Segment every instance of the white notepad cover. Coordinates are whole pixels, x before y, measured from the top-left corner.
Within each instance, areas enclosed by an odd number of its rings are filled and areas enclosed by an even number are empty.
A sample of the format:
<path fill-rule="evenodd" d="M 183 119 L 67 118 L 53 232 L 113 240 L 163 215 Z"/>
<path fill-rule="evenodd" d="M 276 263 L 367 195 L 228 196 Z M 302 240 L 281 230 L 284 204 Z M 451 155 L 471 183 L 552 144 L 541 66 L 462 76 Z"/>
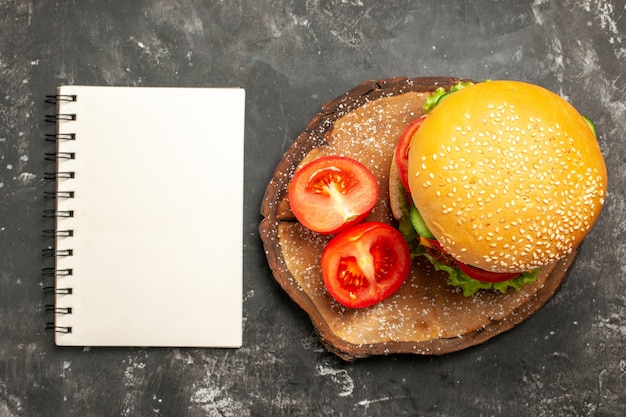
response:
<path fill-rule="evenodd" d="M 242 342 L 243 154 L 244 139 L 245 90 L 241 89 L 61 86 L 58 95 L 76 96 L 76 101 L 59 101 L 57 111 L 61 114 L 76 114 L 75 120 L 58 120 L 57 133 L 75 133 L 75 140 L 58 139 L 58 152 L 74 153 L 74 159 L 58 159 L 58 172 L 74 172 L 74 178 L 57 179 L 57 191 L 74 191 L 74 198 L 58 198 L 57 211 L 71 210 L 74 216 L 57 218 L 57 230 L 73 230 L 71 237 L 57 237 L 57 250 L 72 249 L 72 256 L 57 256 L 57 270 L 71 269 L 72 275 L 56 277 L 57 288 L 72 288 L 72 294 L 56 295 L 56 308 L 70 307 L 72 314 L 56 314 L 56 326 L 72 329 L 69 333 L 57 333 L 55 340 L 57 345 L 108 346 L 151 346 L 240 347 Z"/>

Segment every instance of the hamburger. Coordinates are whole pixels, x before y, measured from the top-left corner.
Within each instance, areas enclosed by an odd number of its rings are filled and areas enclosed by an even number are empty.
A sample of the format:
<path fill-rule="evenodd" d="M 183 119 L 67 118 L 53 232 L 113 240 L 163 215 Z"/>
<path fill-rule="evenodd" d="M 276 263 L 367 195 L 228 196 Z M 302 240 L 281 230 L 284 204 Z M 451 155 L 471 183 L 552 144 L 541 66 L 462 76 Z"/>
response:
<path fill-rule="evenodd" d="M 450 221 L 457 212 L 443 213 L 443 200 L 434 200 L 445 191 L 430 178 L 433 196 L 419 192 L 428 188 L 418 181 L 447 172 L 450 167 L 435 165 L 444 160 L 439 154 L 448 151 L 447 165 L 459 163 L 460 158 L 444 147 L 435 158 L 415 142 L 428 133 L 444 132 L 444 126 L 460 127 L 452 124 L 456 116 L 446 116 L 445 108 L 455 109 L 453 98 L 472 86 L 459 79 L 444 77 L 417 77 L 366 81 L 323 105 L 282 156 L 267 186 L 261 207 L 262 218 L 259 229 L 269 267 L 275 280 L 291 299 L 306 312 L 322 344 L 331 352 L 346 360 L 378 355 L 401 353 L 435 355 L 450 353 L 482 343 L 528 319 L 552 297 L 564 281 L 570 266 L 575 260 L 580 236 L 561 252 L 563 258 L 549 257 L 542 264 L 528 263 L 514 270 L 507 265 L 478 263 L 466 256 L 460 238 L 449 234 Z M 369 170 L 378 185 L 377 199 L 373 208 L 360 224 L 349 229 L 357 229 L 370 222 L 386 224 L 402 231 L 413 255 L 406 281 L 388 298 L 364 308 L 348 308 L 332 297 L 324 284 L 321 260 L 324 252 L 336 236 L 331 233 L 318 233 L 303 224 L 294 213 L 289 195 L 291 185 L 303 168 L 330 156 L 346 157 L 359 162 Z M 449 285 L 451 271 L 461 270 L 459 262 L 487 273 L 530 273 L 533 279 L 518 289 L 499 290 L 481 289 L 467 297 L 457 286 Z M 403 185 L 397 159 L 399 139 L 406 136 L 407 128 L 417 124 L 422 127 L 409 136 L 405 175 L 407 186 Z M 504 241 L 505 235 L 494 234 L 500 218 L 495 218 L 493 224 L 485 220 L 481 230 L 497 242 Z M 575 148 L 582 154 L 597 152 L 597 144 L 593 138 L 588 145 Z M 570 120 L 559 122 L 559 126 L 577 126 L 587 134 L 590 128 Z M 508 184 L 508 190 L 498 189 L 499 197 L 512 195 L 520 189 Z M 475 191 L 475 206 L 487 203 L 484 196 Z M 548 129 L 549 115 L 542 115 L 539 128 Z M 591 216 L 582 227 L 588 231 L 596 217 Z M 605 195 L 603 191 L 597 193 L 596 211 Z M 550 184 L 546 183 L 528 188 L 542 190 Z M 421 161 L 423 152 L 434 162 Z M 546 226 L 546 232 L 555 225 L 553 218 Z M 408 163 L 416 154 L 420 164 Z M 570 140 L 563 132 L 556 140 Z M 598 180 L 598 187 L 602 190 L 607 182 Z M 475 178 L 485 182 L 489 173 Z M 604 172 L 602 163 L 597 169 L 600 177 Z M 415 184 L 408 184 L 409 175 L 414 177 Z M 416 212 L 423 218 L 416 223 Z M 465 223 L 476 223 L 469 216 Z M 507 219 L 511 228 L 515 219 Z M 425 139 L 421 145 L 433 144 Z M 419 232 L 420 223 L 426 231 Z M 523 208 L 516 200 L 515 207 Z"/>
<path fill-rule="evenodd" d="M 558 261 L 578 246 L 599 216 L 606 194 L 607 172 L 592 122 L 561 97 L 539 86 L 516 81 L 489 81 L 480 83 L 460 82 L 447 90 L 440 88 L 430 96 L 425 105 L 426 115 L 418 119 L 405 130 L 396 149 L 390 175 L 390 195 L 392 210 L 407 238 L 418 253 L 422 251 L 437 269 L 449 273 L 448 284 L 460 287 L 467 297 L 482 289 L 495 289 L 504 293 L 510 288 L 518 289 L 535 281 L 540 268 Z"/>

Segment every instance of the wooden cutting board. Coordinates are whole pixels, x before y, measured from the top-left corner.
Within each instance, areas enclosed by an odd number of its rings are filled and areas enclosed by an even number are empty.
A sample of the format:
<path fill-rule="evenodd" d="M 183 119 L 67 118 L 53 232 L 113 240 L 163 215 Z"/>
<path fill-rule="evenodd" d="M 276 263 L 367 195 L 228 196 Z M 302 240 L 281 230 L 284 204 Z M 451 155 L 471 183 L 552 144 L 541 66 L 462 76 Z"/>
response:
<path fill-rule="evenodd" d="M 380 199 L 368 219 L 395 224 L 388 202 L 388 187 L 391 162 L 397 139 L 410 121 L 422 115 L 426 96 L 440 86 L 448 88 L 461 80 L 445 77 L 397 78 L 365 82 L 324 105 L 285 153 L 267 187 L 261 209 L 263 219 L 259 228 L 269 264 L 275 279 L 290 297 L 309 315 L 323 346 L 347 361 L 369 356 L 402 353 L 437 355 L 453 352 L 482 343 L 529 318 L 552 297 L 566 277 L 566 272 L 576 256 L 576 250 L 558 263 L 542 269 L 536 282 L 518 291 L 511 290 L 505 294 L 492 291 L 482 291 L 471 297 L 464 297 L 459 290 L 446 284 L 447 274 L 435 271 L 426 258 L 420 257 L 414 261 L 409 278 L 396 294 L 376 305 L 363 309 L 351 309 L 343 307 L 329 296 L 323 284 L 320 263 L 321 252 L 330 238 L 310 231 L 301 225 L 292 214 L 287 197 L 287 188 L 296 167 L 321 156 L 339 154 L 357 159 L 372 171 L 379 181 Z"/>

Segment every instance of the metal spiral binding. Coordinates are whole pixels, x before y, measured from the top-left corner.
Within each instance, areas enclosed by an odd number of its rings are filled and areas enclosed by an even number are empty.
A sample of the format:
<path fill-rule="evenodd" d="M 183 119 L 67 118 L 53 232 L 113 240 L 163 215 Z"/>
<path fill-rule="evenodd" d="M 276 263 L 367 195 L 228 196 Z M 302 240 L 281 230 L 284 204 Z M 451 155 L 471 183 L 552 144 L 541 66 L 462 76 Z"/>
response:
<path fill-rule="evenodd" d="M 72 191 L 44 191 L 44 198 L 47 199 L 67 198 L 74 198 L 74 192 Z"/>
<path fill-rule="evenodd" d="M 76 120 L 76 114 L 70 113 L 55 113 L 51 114 L 46 114 L 45 117 L 45 121 L 51 123 L 55 123 L 60 120 L 68 121 L 72 121 Z"/>
<path fill-rule="evenodd" d="M 56 172 L 44 172 L 44 179 L 48 180 L 65 179 L 71 179 L 75 178 L 75 173 L 73 172 L 60 172 L 54 171 Z"/>
<path fill-rule="evenodd" d="M 53 278 L 56 282 L 52 285 L 47 285 L 43 287 L 44 294 L 49 296 L 68 295 L 73 294 L 73 289 L 65 286 L 61 287 L 58 286 L 59 279 L 73 275 L 73 270 L 69 268 L 60 269 L 55 265 L 54 267 L 45 267 L 41 269 L 41 275 L 48 279 Z M 72 141 L 77 139 L 75 133 L 58 132 L 45 134 L 44 141 L 51 142 Z M 55 152 L 45 152 L 44 160 L 53 162 L 75 159 L 75 153 L 57 151 Z M 42 256 L 50 258 L 73 256 L 73 249 L 59 249 L 55 247 L 42 249 Z M 76 121 L 76 114 L 58 112 L 53 114 L 45 114 L 45 121 L 56 125 L 57 121 Z M 42 231 L 42 237 L 53 239 L 71 237 L 75 234 L 72 230 L 47 229 Z M 56 208 L 43 210 L 43 217 L 50 218 L 69 218 L 74 216 L 74 210 L 60 210 Z M 61 179 L 74 179 L 75 173 L 71 171 L 60 171 L 56 168 L 54 172 L 44 172 L 44 179 L 54 181 Z M 44 199 L 49 200 L 56 200 L 74 198 L 74 191 L 67 191 L 58 190 L 54 191 L 44 191 Z M 60 102 L 77 102 L 77 95 L 58 95 L 48 95 L 44 98 L 47 104 L 56 104 Z M 53 304 L 45 304 L 45 311 L 57 315 L 72 314 L 72 307 L 60 307 Z M 47 322 L 45 330 L 60 333 L 72 333 L 72 327 L 57 325 L 53 322 Z"/>
<path fill-rule="evenodd" d="M 49 142 L 56 142 L 60 140 L 75 140 L 76 136 L 75 133 L 55 133 L 53 134 L 45 134 L 45 140 Z"/>
<path fill-rule="evenodd" d="M 59 159 L 75 159 L 75 153 L 71 152 L 53 152 L 49 153 L 45 153 L 45 157 L 44 159 L 48 161 L 55 161 Z"/>
<path fill-rule="evenodd" d="M 49 312 L 57 314 L 72 314 L 72 308 L 70 307 L 57 307 L 53 304 L 46 304 L 44 308 L 46 312 Z"/>
<path fill-rule="evenodd" d="M 51 104 L 55 104 L 62 101 L 69 102 L 73 102 L 77 101 L 77 96 L 75 95 L 60 95 L 56 94 L 58 95 L 46 95 L 45 98 L 45 103 Z"/>
<path fill-rule="evenodd" d="M 42 256 L 47 257 L 58 257 L 73 256 L 73 250 L 71 249 L 58 249 L 60 250 L 49 248 L 47 248 L 42 250 Z"/>
<path fill-rule="evenodd" d="M 73 217 L 74 212 L 71 210 L 62 210 L 50 209 L 46 209 L 44 210 L 43 211 L 43 217 L 49 217 L 47 218 L 56 217 Z"/>
<path fill-rule="evenodd" d="M 73 275 L 73 270 L 69 268 L 65 269 L 47 268 L 42 268 L 42 276 L 46 277 L 57 276 L 68 276 Z"/>
<path fill-rule="evenodd" d="M 65 237 L 71 237 L 74 235 L 73 230 L 64 230 L 50 229 L 46 229 L 42 231 L 42 237 L 48 238 Z"/>
<path fill-rule="evenodd" d="M 58 288 L 54 286 L 44 286 L 43 289 L 44 294 L 49 295 L 58 295 L 56 294 L 65 295 L 70 295 L 74 292 L 72 288 Z"/>
<path fill-rule="evenodd" d="M 54 332 L 67 334 L 72 333 L 72 327 L 64 326 L 58 326 L 53 322 L 47 322 L 46 325 L 45 329 L 48 331 L 54 331 Z"/>

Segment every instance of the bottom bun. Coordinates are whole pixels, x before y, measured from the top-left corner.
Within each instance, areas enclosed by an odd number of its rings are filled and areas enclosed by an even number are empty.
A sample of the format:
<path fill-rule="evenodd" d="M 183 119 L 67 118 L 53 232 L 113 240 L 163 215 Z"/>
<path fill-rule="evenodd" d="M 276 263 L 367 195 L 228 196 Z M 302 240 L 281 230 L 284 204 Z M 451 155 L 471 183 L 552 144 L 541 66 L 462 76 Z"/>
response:
<path fill-rule="evenodd" d="M 425 256 L 414 261 L 409 277 L 397 293 L 376 305 L 362 309 L 348 309 L 335 302 L 324 287 L 320 264 L 322 250 L 330 238 L 310 231 L 298 222 L 291 212 L 287 198 L 287 188 L 296 167 L 313 159 L 332 154 L 341 154 L 357 159 L 370 169 L 379 181 L 381 198 L 367 220 L 396 224 L 389 202 L 389 175 L 396 141 L 408 123 L 423 114 L 423 105 L 428 94 L 441 86 L 448 88 L 460 80 L 449 78 L 429 77 L 412 79 L 402 78 L 366 82 L 323 106 L 322 111 L 315 116 L 284 155 L 267 187 L 261 210 L 263 217 L 259 230 L 274 278 L 291 298 L 308 314 L 323 345 L 329 350 L 345 360 L 398 353 L 433 355 L 449 353 L 482 343 L 529 318 L 553 296 L 565 278 L 568 269 L 576 255 L 576 250 L 556 264 L 542 268 L 536 281 L 519 290 L 505 293 L 482 291 L 471 297 L 464 297 L 457 288 L 447 285 L 447 273 L 435 271 Z"/>

